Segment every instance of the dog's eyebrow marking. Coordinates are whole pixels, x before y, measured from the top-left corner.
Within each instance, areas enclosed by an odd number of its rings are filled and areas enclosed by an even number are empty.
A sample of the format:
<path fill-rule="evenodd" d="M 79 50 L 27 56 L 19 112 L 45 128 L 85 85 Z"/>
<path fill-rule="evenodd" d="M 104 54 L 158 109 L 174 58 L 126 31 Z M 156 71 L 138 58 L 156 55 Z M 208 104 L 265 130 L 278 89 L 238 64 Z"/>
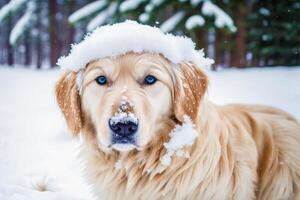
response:
<path fill-rule="evenodd" d="M 88 68 L 87 67 L 86 73 L 89 73 L 96 70 L 99 70 L 103 72 L 105 71 L 102 69 L 103 68 L 98 65 L 94 65 L 96 66 L 92 66 Z"/>
<path fill-rule="evenodd" d="M 154 62 L 149 62 L 149 64 L 150 68 L 146 71 L 157 70 L 163 73 L 164 71 L 161 69 L 162 65 L 162 64 Z"/>

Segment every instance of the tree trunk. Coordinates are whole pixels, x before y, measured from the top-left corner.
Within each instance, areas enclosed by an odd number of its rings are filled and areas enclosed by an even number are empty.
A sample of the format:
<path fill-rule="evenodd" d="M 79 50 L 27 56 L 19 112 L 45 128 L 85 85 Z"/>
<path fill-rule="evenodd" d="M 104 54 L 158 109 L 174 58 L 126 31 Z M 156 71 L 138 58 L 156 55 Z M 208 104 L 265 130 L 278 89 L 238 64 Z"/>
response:
<path fill-rule="evenodd" d="M 38 33 L 36 37 L 36 65 L 37 69 L 41 69 L 42 65 L 42 57 L 43 53 L 41 37 L 42 33 L 42 28 L 41 23 L 42 15 L 41 11 L 42 7 L 42 2 L 38 1 L 37 2 L 37 7 L 38 17 L 36 25 Z"/>
<path fill-rule="evenodd" d="M 245 23 L 247 11 L 246 6 L 247 6 L 245 2 L 240 2 L 237 9 L 235 9 L 235 24 L 237 27 L 237 31 L 233 38 L 235 42 L 232 49 L 231 54 L 231 66 L 241 68 L 241 67 L 245 67 L 246 61 L 245 63 L 246 49 L 246 25 Z"/>
<path fill-rule="evenodd" d="M 57 4 L 56 0 L 50 0 L 48 1 L 49 5 L 49 26 L 50 44 L 50 63 L 51 67 L 55 67 L 58 56 L 58 50 L 59 52 L 58 44 L 57 29 L 56 18 L 57 8 Z"/>
<path fill-rule="evenodd" d="M 221 30 L 216 30 L 215 48 L 215 64 L 213 70 L 216 70 L 216 67 L 219 65 L 224 64 L 222 60 L 223 60 L 224 50 L 223 46 L 224 40 L 224 36 Z"/>
<path fill-rule="evenodd" d="M 25 34 L 25 42 L 24 40 L 25 46 L 25 58 L 24 63 L 27 67 L 28 66 L 31 64 L 31 48 L 30 41 L 31 43 L 30 38 L 30 33 L 27 31 Z"/>
<path fill-rule="evenodd" d="M 75 30 L 73 26 L 67 25 L 69 26 L 69 30 L 68 41 L 67 48 L 69 51 L 70 45 L 74 42 L 74 38 Z M 74 12 L 75 6 L 75 1 L 69 1 L 68 6 L 68 10 L 69 16 Z"/>
<path fill-rule="evenodd" d="M 196 43 L 198 48 L 200 49 L 204 49 L 205 54 L 207 54 L 208 40 L 208 35 L 207 30 L 199 29 L 196 32 Z"/>
<path fill-rule="evenodd" d="M 203 49 L 203 51 L 205 54 L 206 57 L 208 54 L 208 30 L 202 29 L 198 29 L 198 31 L 197 29 L 195 33 L 196 39 L 195 37 L 196 44 L 199 49 Z M 212 70 L 215 70 L 216 68 L 215 64 L 212 65 Z"/>
<path fill-rule="evenodd" d="M 11 66 L 14 64 L 14 56 L 13 47 L 10 45 L 9 40 L 10 32 L 12 28 L 12 20 L 13 20 L 11 16 L 7 19 L 7 37 L 6 41 L 7 57 L 7 63 L 10 67 Z M 9 0 L 6 1 L 9 2 Z"/>

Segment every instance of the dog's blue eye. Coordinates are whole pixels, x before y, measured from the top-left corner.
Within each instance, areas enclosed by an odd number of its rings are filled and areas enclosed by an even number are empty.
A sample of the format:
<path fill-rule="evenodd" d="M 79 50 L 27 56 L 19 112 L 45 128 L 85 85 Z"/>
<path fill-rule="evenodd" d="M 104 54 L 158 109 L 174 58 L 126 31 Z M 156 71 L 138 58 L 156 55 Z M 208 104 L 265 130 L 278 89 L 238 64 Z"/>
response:
<path fill-rule="evenodd" d="M 105 76 L 102 75 L 96 78 L 96 82 L 100 85 L 105 85 L 107 82 L 107 80 Z"/>
<path fill-rule="evenodd" d="M 156 77 L 152 75 L 147 75 L 149 76 L 146 76 L 144 80 L 144 84 L 150 85 L 154 84 L 157 80 L 157 78 Z"/>

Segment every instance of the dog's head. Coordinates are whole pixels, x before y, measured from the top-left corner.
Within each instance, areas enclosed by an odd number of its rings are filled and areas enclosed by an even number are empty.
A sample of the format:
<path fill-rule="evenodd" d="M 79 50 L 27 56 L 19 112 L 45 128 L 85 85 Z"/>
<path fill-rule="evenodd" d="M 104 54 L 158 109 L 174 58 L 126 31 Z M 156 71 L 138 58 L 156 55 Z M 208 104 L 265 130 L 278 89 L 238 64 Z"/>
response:
<path fill-rule="evenodd" d="M 154 138 L 157 137 L 157 130 L 163 128 L 166 120 L 172 120 L 176 123 L 182 123 L 184 114 L 188 116 L 194 121 L 199 119 L 198 111 L 201 100 L 205 93 L 207 86 L 207 77 L 200 68 L 191 63 L 182 63 L 178 65 L 173 64 L 162 56 L 157 54 L 142 53 L 142 54 L 129 53 L 115 58 L 108 58 L 102 59 L 88 63 L 86 67 L 79 78 L 79 74 L 75 72 L 67 72 L 58 82 L 56 88 L 56 95 L 58 103 L 66 119 L 69 129 L 76 135 L 88 124 L 93 127 L 95 137 L 97 138 L 97 145 L 101 150 L 114 149 L 119 151 L 130 150 L 135 148 L 141 149 L 149 145 Z"/>

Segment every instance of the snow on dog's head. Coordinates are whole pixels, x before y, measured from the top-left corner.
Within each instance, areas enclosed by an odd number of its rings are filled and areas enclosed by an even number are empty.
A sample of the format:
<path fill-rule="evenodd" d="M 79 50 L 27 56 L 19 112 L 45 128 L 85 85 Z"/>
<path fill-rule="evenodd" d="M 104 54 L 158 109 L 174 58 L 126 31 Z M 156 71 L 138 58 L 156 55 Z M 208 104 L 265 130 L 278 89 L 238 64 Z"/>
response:
<path fill-rule="evenodd" d="M 170 133 L 176 124 L 182 124 L 185 120 L 183 116 L 188 116 L 192 123 L 199 119 L 199 108 L 208 84 L 207 77 L 201 68 L 209 64 L 210 60 L 203 57 L 202 53 L 194 49 L 194 43 L 188 38 L 166 35 L 156 28 L 139 24 L 131 21 L 126 22 L 110 26 L 101 27 L 88 36 L 84 41 L 73 47 L 69 56 L 60 60 L 60 65 L 65 68 L 70 68 L 58 83 L 56 89 L 57 101 L 66 118 L 70 130 L 75 134 L 82 132 L 92 144 L 97 144 L 97 148 L 105 152 L 114 150 L 119 151 L 128 151 L 134 149 L 140 150 L 157 147 L 164 149 L 164 145 L 167 141 Z M 80 77 L 80 95 L 78 86 L 78 77 Z M 180 134 L 185 134 L 183 130 Z"/>
<path fill-rule="evenodd" d="M 72 45 L 71 51 L 68 56 L 60 58 L 57 63 L 61 68 L 76 71 L 85 68 L 87 63 L 99 59 L 109 57 L 114 57 L 125 54 L 129 52 L 141 53 L 144 52 L 161 54 L 170 61 L 175 64 L 179 64 L 181 62 L 192 62 L 201 67 L 209 67 L 213 62 L 213 60 L 204 57 L 203 50 L 195 50 L 195 43 L 190 38 L 181 36 L 175 36 L 171 34 L 165 34 L 158 28 L 140 24 L 134 21 L 127 20 L 125 22 L 109 25 L 99 27 L 85 37 L 83 41 L 77 44 Z"/>

